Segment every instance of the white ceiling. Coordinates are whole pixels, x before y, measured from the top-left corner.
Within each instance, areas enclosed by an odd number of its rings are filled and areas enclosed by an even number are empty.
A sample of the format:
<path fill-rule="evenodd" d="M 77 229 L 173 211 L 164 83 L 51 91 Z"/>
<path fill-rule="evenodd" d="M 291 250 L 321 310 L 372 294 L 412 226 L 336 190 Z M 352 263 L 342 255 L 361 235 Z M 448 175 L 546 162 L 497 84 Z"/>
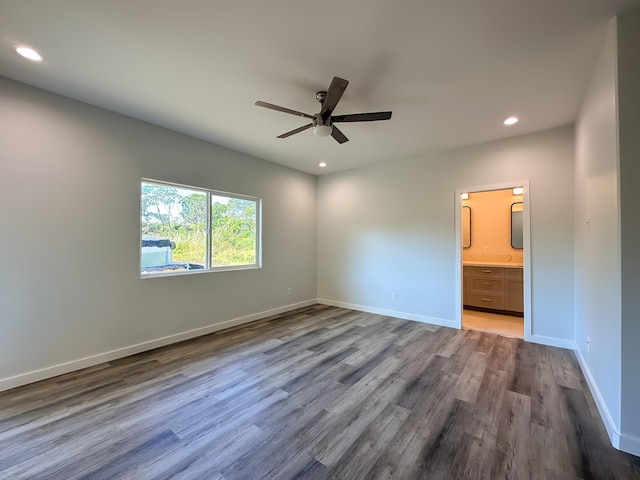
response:
<path fill-rule="evenodd" d="M 97 1 L 63 0 L 0 0 L 0 75 L 314 174 L 335 172 L 368 164 L 533 132 L 573 122 L 604 37 L 607 22 L 622 6 L 613 0 L 326 0 L 315 2 L 300 0 L 119 0 Z M 350 141 L 342 145 L 329 138 L 314 137 L 310 129 L 283 140 L 275 136 L 309 122 L 294 116 L 254 106 L 256 99 L 312 114 L 320 110 L 314 92 L 327 88 L 334 75 L 351 81 L 334 114 L 393 110 L 391 121 L 340 124 Z M 30 44 L 46 56 L 46 61 L 38 65 L 21 59 L 11 47 L 18 43 Z M 501 123 L 509 115 L 519 115 L 521 122 L 508 128 Z M 321 160 L 330 165 L 324 170 L 317 166 Z"/>

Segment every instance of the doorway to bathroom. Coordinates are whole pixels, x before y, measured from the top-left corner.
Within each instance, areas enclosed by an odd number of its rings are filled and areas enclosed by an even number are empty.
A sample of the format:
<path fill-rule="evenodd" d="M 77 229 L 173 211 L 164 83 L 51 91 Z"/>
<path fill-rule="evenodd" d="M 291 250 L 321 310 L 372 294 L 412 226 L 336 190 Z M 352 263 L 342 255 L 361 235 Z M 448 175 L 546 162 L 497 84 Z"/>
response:
<path fill-rule="evenodd" d="M 480 188 L 457 192 L 458 225 L 460 278 L 460 312 L 459 319 L 461 328 L 475 330 L 526 339 L 530 335 L 528 293 L 529 283 L 525 277 L 525 270 L 528 276 L 529 220 L 528 213 L 528 182 Z"/>

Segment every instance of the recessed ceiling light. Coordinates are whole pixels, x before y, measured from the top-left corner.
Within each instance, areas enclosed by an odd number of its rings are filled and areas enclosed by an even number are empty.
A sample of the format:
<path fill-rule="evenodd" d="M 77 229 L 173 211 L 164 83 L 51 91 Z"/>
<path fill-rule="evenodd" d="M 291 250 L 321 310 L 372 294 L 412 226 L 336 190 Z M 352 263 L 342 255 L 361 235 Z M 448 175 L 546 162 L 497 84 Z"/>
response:
<path fill-rule="evenodd" d="M 504 125 L 508 125 L 507 126 L 515 124 L 519 121 L 518 117 L 512 116 L 511 116 L 504 121 Z"/>
<path fill-rule="evenodd" d="M 38 52 L 32 48 L 27 46 L 21 46 L 16 46 L 16 52 L 23 57 L 33 61 L 39 62 L 44 59 L 43 55 Z"/>
<path fill-rule="evenodd" d="M 323 168 L 327 166 L 326 162 L 321 162 L 320 161 L 319 166 Z"/>

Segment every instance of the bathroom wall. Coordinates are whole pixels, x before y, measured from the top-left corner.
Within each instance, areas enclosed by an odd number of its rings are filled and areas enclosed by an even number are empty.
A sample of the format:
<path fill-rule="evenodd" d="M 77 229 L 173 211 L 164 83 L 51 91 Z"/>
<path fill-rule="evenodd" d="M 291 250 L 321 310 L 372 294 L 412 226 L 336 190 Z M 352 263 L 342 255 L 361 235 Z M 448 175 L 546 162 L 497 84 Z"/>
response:
<path fill-rule="evenodd" d="M 469 198 L 462 201 L 462 205 L 471 207 L 471 246 L 463 249 L 463 261 L 511 262 L 518 264 L 523 264 L 523 250 L 512 248 L 511 243 L 511 204 L 524 201 L 522 195 L 513 195 L 512 189 L 501 190 L 469 193 Z"/>

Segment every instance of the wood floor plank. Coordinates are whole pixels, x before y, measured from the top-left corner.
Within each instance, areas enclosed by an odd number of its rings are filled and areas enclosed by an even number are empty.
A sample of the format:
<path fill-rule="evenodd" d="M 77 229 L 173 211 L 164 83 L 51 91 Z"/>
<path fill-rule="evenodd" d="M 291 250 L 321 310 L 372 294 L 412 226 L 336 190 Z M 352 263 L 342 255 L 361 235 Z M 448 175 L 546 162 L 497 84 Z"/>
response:
<path fill-rule="evenodd" d="M 308 408 L 298 408 L 286 422 L 280 422 L 274 429 L 262 428 L 264 435 L 261 439 L 246 447 L 240 456 L 234 456 L 231 460 L 224 454 L 218 461 L 224 479 L 269 478 L 277 478 L 273 472 L 291 469 L 304 469 L 308 463 L 314 460 L 309 453 L 309 445 L 295 436 L 297 433 L 314 423 L 317 418 L 321 418 L 326 411 L 317 409 L 320 407 L 316 404 Z"/>
<path fill-rule="evenodd" d="M 450 393 L 457 379 L 455 375 L 439 370 L 439 381 L 426 390 L 413 407 L 406 421 L 398 431 L 383 453 L 371 468 L 366 478 L 413 478 L 418 472 L 427 447 L 433 443 L 444 427 L 454 406 L 455 400 Z"/>
<path fill-rule="evenodd" d="M 580 381 L 581 377 L 579 368 L 576 357 L 571 351 L 563 349 L 554 349 L 547 352 L 554 360 L 551 364 L 554 375 L 556 379 L 556 383 L 559 385 L 578 390 L 580 390 L 582 386 Z"/>
<path fill-rule="evenodd" d="M 482 380 L 487 361 L 487 355 L 483 352 L 474 351 L 470 356 L 466 364 L 458 378 L 454 395 L 457 399 L 465 401 L 470 403 L 474 403 L 481 385 Z"/>
<path fill-rule="evenodd" d="M 565 405 L 560 396 L 560 391 L 558 386 L 555 381 L 552 366 L 552 360 L 545 348 L 540 347 L 536 347 L 537 353 L 536 357 L 538 361 L 534 368 L 530 372 L 532 376 L 531 379 L 532 422 L 545 427 L 546 429 L 557 432 L 562 431 L 563 425 L 567 424 L 569 420 Z"/>
<path fill-rule="evenodd" d="M 445 357 L 434 355 L 426 366 L 426 368 L 414 376 L 406 385 L 405 391 L 402 394 L 396 401 L 398 405 L 413 411 L 417 404 L 424 399 L 426 393 L 442 393 L 442 388 L 439 384 L 453 377 L 442 369 L 446 362 Z M 449 388 L 447 383 L 445 388 Z"/>
<path fill-rule="evenodd" d="M 342 479 L 365 478 L 371 466 L 388 445 L 407 418 L 410 412 L 406 409 L 393 404 L 388 404 L 385 408 L 371 423 L 356 442 L 352 443 L 348 451 L 344 452 L 340 459 L 330 470 L 330 479 Z"/>
<path fill-rule="evenodd" d="M 442 478 L 452 477 L 452 472 L 467 461 L 469 453 L 464 447 L 466 446 L 465 440 L 468 435 L 465 431 L 466 420 L 471 413 L 466 402 L 454 400 L 448 415 L 441 428 L 435 429 L 430 433 L 430 437 L 423 447 L 422 451 L 418 459 L 418 466 L 415 478 L 421 479 Z"/>
<path fill-rule="evenodd" d="M 468 433 L 484 440 L 487 445 L 495 446 L 498 432 L 500 418 L 500 414 L 503 410 L 507 391 L 507 380 L 505 371 L 486 369 L 474 406 L 474 415 L 469 419 L 466 428 Z"/>
<path fill-rule="evenodd" d="M 490 443 L 484 440 L 468 434 L 466 434 L 461 438 L 461 443 L 459 447 L 463 453 L 461 457 L 463 460 L 452 466 L 451 478 L 482 480 L 493 480 L 492 471 L 494 456 L 495 451 Z M 542 479 L 543 477 L 537 477 Z"/>
<path fill-rule="evenodd" d="M 228 429 L 224 433 L 218 430 L 211 430 L 201 435 L 179 443 L 175 448 L 169 451 L 164 455 L 151 459 L 148 463 L 140 462 L 138 466 L 127 473 L 130 478 L 152 479 L 157 480 L 205 478 L 222 478 L 222 474 L 217 469 L 219 464 L 214 459 L 222 455 L 229 461 L 233 461 L 243 453 L 249 444 L 258 442 L 266 435 L 263 431 L 253 425 L 247 425 L 240 428 Z"/>
<path fill-rule="evenodd" d="M 288 480 L 323 480 L 328 478 L 328 469 L 320 462 L 313 458 L 307 454 L 303 454 L 289 461 L 282 462 L 275 468 L 266 473 L 265 478 L 270 478 Z"/>
<path fill-rule="evenodd" d="M 626 463 L 620 455 L 608 459 L 607 452 L 608 443 L 599 430 L 598 419 L 592 417 L 582 391 L 562 386 L 560 388 L 562 396 L 567 405 L 572 428 L 566 431 L 566 438 L 570 447 L 570 452 L 574 467 L 580 478 L 603 478 L 614 479 L 625 478 Z M 566 379 L 563 375 L 562 380 Z"/>
<path fill-rule="evenodd" d="M 536 363 L 532 353 L 532 349 L 529 344 L 523 342 L 518 348 L 516 353 L 515 368 L 511 384 L 509 390 L 513 392 L 520 393 L 524 395 L 531 396 L 532 390 L 532 381 L 534 377 L 534 371 Z"/>
<path fill-rule="evenodd" d="M 359 478 L 375 480 L 414 478 L 419 465 L 418 461 L 426 443 L 426 439 L 408 425 L 409 418 L 396 433 L 386 449 L 382 453 L 364 476 Z"/>
<path fill-rule="evenodd" d="M 457 330 L 323 305 L 313 305 L 214 333 L 0 393 L 0 479 L 208 479 L 215 480 L 278 479 L 518 479 L 640 479 L 640 459 L 613 449 L 573 352 L 480 332 Z"/>
<path fill-rule="evenodd" d="M 541 425 L 532 422 L 530 427 L 531 429 L 531 466 L 532 478 L 552 478 L 577 479 L 573 466 L 570 459 L 570 454 L 567 447 L 567 443 L 563 434 Z"/>
<path fill-rule="evenodd" d="M 334 427 L 318 440 L 310 450 L 313 457 L 329 468 L 333 467 L 348 449 L 358 441 L 366 430 L 393 400 L 404 387 L 404 381 L 396 378 L 380 386 L 379 390 L 349 412 L 345 412 L 338 416 L 339 420 L 334 423 Z"/>
<path fill-rule="evenodd" d="M 401 363 L 400 361 L 392 357 L 388 357 L 357 382 L 347 391 L 343 397 L 336 400 L 326 407 L 327 410 L 338 415 L 342 413 L 353 409 L 365 399 L 379 389 L 384 382 L 395 378 L 394 374 L 398 369 Z"/>
<path fill-rule="evenodd" d="M 496 443 L 496 452 L 492 477 L 498 479 L 531 480 L 530 450 L 531 430 L 531 410 L 530 397 L 528 396 L 509 391 L 506 395 L 505 409 L 502 413 Z"/>

